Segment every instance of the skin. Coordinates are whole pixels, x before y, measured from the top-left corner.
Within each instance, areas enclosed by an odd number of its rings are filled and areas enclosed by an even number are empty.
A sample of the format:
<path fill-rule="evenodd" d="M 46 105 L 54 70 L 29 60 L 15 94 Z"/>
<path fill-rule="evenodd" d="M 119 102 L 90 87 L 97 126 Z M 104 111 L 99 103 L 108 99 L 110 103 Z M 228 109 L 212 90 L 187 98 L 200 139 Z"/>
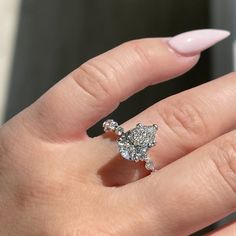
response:
<path fill-rule="evenodd" d="M 150 155 L 160 170 L 150 175 L 145 169 L 142 163 L 135 163 L 124 160 L 119 156 L 114 137 L 106 134 L 93 138 L 87 137 L 86 130 L 115 109 L 124 100 L 145 87 L 173 78 L 187 71 L 197 63 L 199 55 L 188 57 L 179 55 L 171 50 L 166 43 L 166 39 L 143 39 L 126 43 L 85 63 L 53 87 L 33 104 L 2 126 L 0 130 L 0 235 L 17 236 L 45 235 L 49 236 L 108 235 L 168 235 L 188 235 L 226 216 L 235 211 L 236 203 L 236 134 L 234 130 L 236 123 L 236 74 L 232 73 L 211 82 L 173 96 L 159 102 L 148 108 L 140 114 L 123 124 L 125 130 L 132 128 L 137 123 L 151 124 L 156 123 L 161 127 L 158 133 L 158 145 L 150 149 Z M 232 224 L 209 235 L 232 235 L 236 232 L 234 222 Z"/>

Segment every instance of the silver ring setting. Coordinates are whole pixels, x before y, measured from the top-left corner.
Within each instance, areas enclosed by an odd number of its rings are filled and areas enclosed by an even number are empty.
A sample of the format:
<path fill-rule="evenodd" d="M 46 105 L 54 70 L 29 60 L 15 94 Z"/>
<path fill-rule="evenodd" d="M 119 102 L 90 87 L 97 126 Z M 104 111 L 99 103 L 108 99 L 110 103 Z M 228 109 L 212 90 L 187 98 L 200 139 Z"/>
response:
<path fill-rule="evenodd" d="M 110 118 L 103 123 L 103 127 L 105 132 L 114 132 L 118 137 L 117 142 L 119 151 L 122 157 L 127 160 L 136 162 L 141 161 L 145 162 L 145 168 L 150 171 L 155 171 L 155 166 L 153 162 L 150 158 L 147 153 L 150 148 L 156 145 L 156 141 L 155 136 L 159 126 L 155 124 L 147 126 L 140 123 L 138 124 L 132 129 L 125 132 L 123 128 L 119 124 Z"/>

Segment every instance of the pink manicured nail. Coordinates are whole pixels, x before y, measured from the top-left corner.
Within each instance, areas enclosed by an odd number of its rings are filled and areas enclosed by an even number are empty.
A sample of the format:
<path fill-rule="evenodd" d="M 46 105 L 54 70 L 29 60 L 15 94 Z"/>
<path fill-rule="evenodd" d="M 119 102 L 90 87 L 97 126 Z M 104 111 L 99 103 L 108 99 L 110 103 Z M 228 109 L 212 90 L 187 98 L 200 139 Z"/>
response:
<path fill-rule="evenodd" d="M 194 55 L 198 54 L 217 43 L 222 40 L 226 38 L 230 35 L 230 32 L 224 30 L 208 29 L 204 29 L 200 30 L 195 30 L 180 34 L 170 39 L 168 43 L 172 49 L 183 55 Z"/>

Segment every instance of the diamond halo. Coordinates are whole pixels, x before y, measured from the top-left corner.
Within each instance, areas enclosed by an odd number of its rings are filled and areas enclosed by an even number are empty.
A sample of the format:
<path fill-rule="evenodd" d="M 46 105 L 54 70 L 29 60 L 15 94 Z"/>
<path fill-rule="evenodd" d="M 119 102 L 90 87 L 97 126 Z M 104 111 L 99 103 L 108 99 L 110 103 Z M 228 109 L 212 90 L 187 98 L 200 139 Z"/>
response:
<path fill-rule="evenodd" d="M 124 130 L 118 123 L 110 119 L 103 122 L 103 127 L 105 132 L 115 132 L 119 137 L 117 141 L 119 151 L 122 157 L 127 160 L 136 162 L 140 161 L 144 161 L 146 170 L 155 171 L 155 167 L 153 162 L 147 154 L 148 150 L 156 144 L 155 136 L 158 129 L 158 126 L 155 124 L 147 126 L 140 123 L 136 125 L 136 127 L 126 132 Z"/>

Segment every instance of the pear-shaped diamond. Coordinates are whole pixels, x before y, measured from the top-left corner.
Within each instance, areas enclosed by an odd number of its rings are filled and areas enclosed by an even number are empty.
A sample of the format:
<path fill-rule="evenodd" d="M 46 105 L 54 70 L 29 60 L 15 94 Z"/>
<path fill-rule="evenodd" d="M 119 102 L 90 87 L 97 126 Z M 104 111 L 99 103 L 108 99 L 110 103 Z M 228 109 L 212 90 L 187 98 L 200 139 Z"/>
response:
<path fill-rule="evenodd" d="M 144 160 L 147 158 L 147 152 L 149 148 L 155 145 L 156 141 L 155 142 L 155 137 L 157 130 L 157 126 L 155 125 L 147 126 L 140 124 L 138 124 L 135 128 L 128 131 L 121 136 L 118 140 L 118 145 L 120 153 L 124 159 L 135 161 Z"/>

